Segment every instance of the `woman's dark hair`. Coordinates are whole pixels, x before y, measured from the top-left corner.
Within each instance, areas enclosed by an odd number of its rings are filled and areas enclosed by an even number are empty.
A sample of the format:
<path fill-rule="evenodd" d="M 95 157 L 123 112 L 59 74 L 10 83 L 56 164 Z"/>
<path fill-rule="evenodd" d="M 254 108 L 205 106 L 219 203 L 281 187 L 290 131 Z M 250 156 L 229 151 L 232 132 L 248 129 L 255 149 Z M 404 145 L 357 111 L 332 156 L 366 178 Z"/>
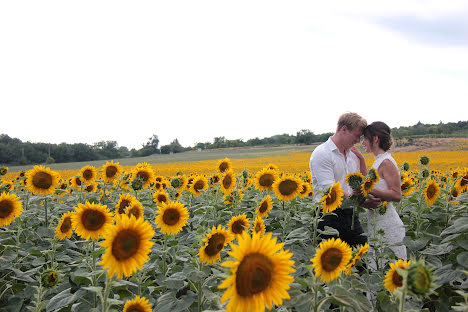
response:
<path fill-rule="evenodd" d="M 373 141 L 373 137 L 377 136 L 379 139 L 379 147 L 385 151 L 388 151 L 392 145 L 391 130 L 389 126 L 383 122 L 378 121 L 370 124 L 364 129 L 363 134 L 372 144 Z"/>

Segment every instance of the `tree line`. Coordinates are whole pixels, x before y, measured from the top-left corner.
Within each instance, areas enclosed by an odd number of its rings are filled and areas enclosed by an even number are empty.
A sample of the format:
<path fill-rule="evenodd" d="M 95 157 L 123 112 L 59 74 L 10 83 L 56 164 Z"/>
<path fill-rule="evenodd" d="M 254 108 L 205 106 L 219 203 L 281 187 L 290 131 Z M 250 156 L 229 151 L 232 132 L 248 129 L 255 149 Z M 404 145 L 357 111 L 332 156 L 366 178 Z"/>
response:
<path fill-rule="evenodd" d="M 24 142 L 17 138 L 12 138 L 5 134 L 0 134 L 0 165 L 27 165 L 32 164 L 74 162 L 148 156 L 154 154 L 163 154 L 178 153 L 190 150 L 258 146 L 271 146 L 291 144 L 307 145 L 326 141 L 333 133 L 314 134 L 311 130 L 304 129 L 299 131 L 294 135 L 281 134 L 263 138 L 255 138 L 247 140 L 237 139 L 231 140 L 224 137 L 215 137 L 213 142 L 196 143 L 193 147 L 183 147 L 176 138 L 169 144 L 159 146 L 159 139 L 157 135 L 153 135 L 140 149 L 129 149 L 123 145 L 119 147 L 117 141 L 103 141 L 92 144 L 79 143 L 71 144 L 64 143 L 58 144 Z M 429 136 L 444 137 L 451 136 L 468 137 L 468 121 L 462 121 L 455 123 L 423 124 L 419 122 L 414 126 L 394 128 L 391 133 L 396 139 Z"/>

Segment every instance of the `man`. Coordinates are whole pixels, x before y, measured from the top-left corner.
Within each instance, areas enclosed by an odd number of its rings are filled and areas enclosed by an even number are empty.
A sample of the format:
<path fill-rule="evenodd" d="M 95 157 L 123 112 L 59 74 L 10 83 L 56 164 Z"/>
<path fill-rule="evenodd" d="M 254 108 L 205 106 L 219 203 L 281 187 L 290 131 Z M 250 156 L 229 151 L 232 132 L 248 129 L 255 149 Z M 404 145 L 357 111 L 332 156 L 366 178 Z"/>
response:
<path fill-rule="evenodd" d="M 353 145 L 359 143 L 364 129 L 367 125 L 367 121 L 355 113 L 345 113 L 339 117 L 336 132 L 324 143 L 320 145 L 312 152 L 310 160 L 310 168 L 314 193 L 314 199 L 317 203 L 323 195 L 323 191 L 335 183 L 335 181 L 339 181 L 345 197 L 352 195 L 352 189 L 345 183 L 345 177 L 348 173 L 359 172 L 366 174 L 367 170 L 363 155 Z M 323 230 L 325 226 L 329 226 L 338 230 L 340 238 L 351 246 L 355 246 L 366 243 L 367 239 L 363 234 L 363 230 L 356 213 L 354 221 L 354 230 L 351 229 L 352 217 L 353 212 L 352 207 L 342 207 L 333 211 L 336 215 L 325 216 L 323 221 L 319 223 L 319 229 Z M 377 207 L 379 202 L 376 198 L 366 201 L 366 207 L 373 208 Z"/>

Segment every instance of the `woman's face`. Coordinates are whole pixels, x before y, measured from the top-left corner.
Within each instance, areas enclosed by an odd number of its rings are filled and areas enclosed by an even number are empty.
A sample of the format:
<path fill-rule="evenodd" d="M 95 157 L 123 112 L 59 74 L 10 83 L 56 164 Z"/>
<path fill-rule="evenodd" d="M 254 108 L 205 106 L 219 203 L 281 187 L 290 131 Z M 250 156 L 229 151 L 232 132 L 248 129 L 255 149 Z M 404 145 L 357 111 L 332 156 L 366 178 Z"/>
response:
<path fill-rule="evenodd" d="M 369 153 L 372 152 L 372 145 L 370 141 L 367 137 L 364 136 L 362 144 L 365 146 L 366 153 L 367 152 Z"/>

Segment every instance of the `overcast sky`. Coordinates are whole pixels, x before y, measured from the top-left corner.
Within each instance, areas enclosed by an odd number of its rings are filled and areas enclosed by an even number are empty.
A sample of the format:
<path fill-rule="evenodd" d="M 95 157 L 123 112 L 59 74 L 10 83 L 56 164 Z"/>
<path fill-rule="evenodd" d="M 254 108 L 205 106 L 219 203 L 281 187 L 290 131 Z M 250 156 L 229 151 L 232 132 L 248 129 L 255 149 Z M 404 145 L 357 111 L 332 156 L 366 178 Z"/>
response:
<path fill-rule="evenodd" d="M 0 1 L 0 132 L 24 141 L 59 143 L 92 143 L 114 139 L 121 146 L 140 148 L 152 134 L 158 135 L 162 145 L 177 138 L 183 146 L 192 146 L 197 142 L 212 142 L 215 136 L 224 136 L 228 139 L 247 139 L 284 133 L 293 134 L 306 128 L 316 133 L 333 132 L 339 115 L 346 111 L 358 112 L 370 122 L 380 120 L 394 127 L 413 125 L 419 121 L 424 123 L 455 122 L 468 119 L 468 1 L 284 1 L 220 1 L 64 1 Z"/>

